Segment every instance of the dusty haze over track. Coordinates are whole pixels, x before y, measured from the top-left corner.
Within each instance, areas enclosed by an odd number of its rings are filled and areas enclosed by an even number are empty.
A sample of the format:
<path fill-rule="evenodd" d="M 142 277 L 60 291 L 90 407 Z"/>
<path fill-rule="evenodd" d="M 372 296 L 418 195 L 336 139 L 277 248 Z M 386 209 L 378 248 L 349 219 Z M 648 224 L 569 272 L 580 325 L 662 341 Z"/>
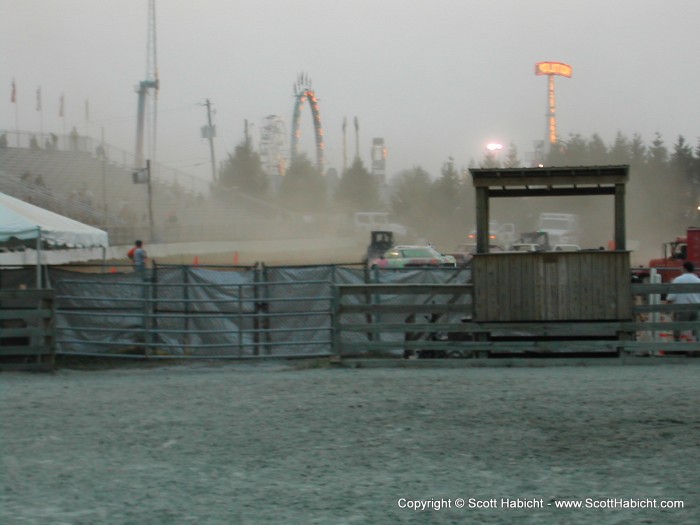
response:
<path fill-rule="evenodd" d="M 694 146 L 698 139 L 700 72 L 696 66 L 700 37 L 695 24 L 700 17 L 700 3 L 694 0 L 655 1 L 631 0 L 573 2 L 508 0 L 500 2 L 450 0 L 409 2 L 394 0 L 335 2 L 269 0 L 236 2 L 167 0 L 156 2 L 158 63 L 160 74 L 158 157 L 163 162 L 209 179 L 208 145 L 200 136 L 200 127 L 206 123 L 205 98 L 213 101 L 218 134 L 216 145 L 220 160 L 243 138 L 243 119 L 249 119 L 256 142 L 263 117 L 278 113 L 290 124 L 293 108 L 293 83 L 300 71 L 308 72 L 319 99 L 325 132 L 328 167 L 342 167 L 342 121 L 357 116 L 360 124 L 360 153 L 368 163 L 372 137 L 384 137 L 389 151 L 388 174 L 420 164 L 435 177 L 450 154 L 458 167 L 482 159 L 487 142 L 514 143 L 523 158 L 545 134 L 546 80 L 533 74 L 536 61 L 562 61 L 573 66 L 573 78 L 557 83 L 557 117 L 560 136 L 598 133 L 609 143 L 618 131 L 630 136 L 637 131 L 648 144 L 659 131 L 669 147 L 680 133 Z M 137 98 L 133 87 L 146 76 L 147 0 L 118 0 L 53 2 L 45 0 L 0 0 L 0 47 L 6 51 L 0 62 L 0 129 L 40 130 L 42 116 L 44 132 L 61 132 L 64 125 L 99 138 L 102 127 L 109 143 L 130 150 L 134 148 Z M 308 109 L 302 121 L 302 150 L 314 155 L 313 128 Z M 42 113 L 35 111 L 37 87 L 42 86 Z M 9 102 L 13 77 L 17 87 L 17 107 Z M 65 121 L 59 117 L 60 95 L 65 94 Z M 90 121 L 85 121 L 85 101 L 89 99 Z"/>

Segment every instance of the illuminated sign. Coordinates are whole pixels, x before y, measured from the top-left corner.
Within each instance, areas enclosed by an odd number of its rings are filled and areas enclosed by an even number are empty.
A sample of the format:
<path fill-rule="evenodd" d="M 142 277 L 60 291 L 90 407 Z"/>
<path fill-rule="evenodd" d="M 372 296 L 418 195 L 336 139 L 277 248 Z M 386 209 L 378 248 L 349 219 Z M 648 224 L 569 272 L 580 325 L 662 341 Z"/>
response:
<path fill-rule="evenodd" d="M 535 64 L 535 75 L 559 75 L 571 78 L 572 74 L 572 68 L 570 65 L 558 62 L 540 62 Z"/>

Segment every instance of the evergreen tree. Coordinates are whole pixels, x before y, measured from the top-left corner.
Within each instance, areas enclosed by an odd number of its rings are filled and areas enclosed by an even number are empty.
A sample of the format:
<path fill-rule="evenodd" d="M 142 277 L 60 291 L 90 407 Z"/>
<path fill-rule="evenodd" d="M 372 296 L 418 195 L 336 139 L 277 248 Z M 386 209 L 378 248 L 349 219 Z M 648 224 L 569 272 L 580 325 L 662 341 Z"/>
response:
<path fill-rule="evenodd" d="M 677 141 L 674 145 L 674 150 L 670 160 L 672 167 L 687 178 L 689 183 L 692 181 L 693 164 L 694 164 L 693 151 L 690 145 L 688 144 L 683 136 L 679 136 Z"/>
<path fill-rule="evenodd" d="M 588 142 L 579 134 L 571 134 L 568 139 L 564 143 L 564 149 L 565 165 L 570 166 L 583 166 L 592 164 L 589 157 L 589 153 Z"/>
<path fill-rule="evenodd" d="M 693 183 L 700 192 L 700 138 L 698 144 L 695 149 L 695 152 L 693 166 Z M 700 199 L 698 203 L 700 206 Z"/>
<path fill-rule="evenodd" d="M 627 138 L 618 131 L 615 138 L 614 142 L 609 151 L 609 160 L 611 164 L 618 165 L 623 165 L 630 164 L 632 156 L 631 153 L 631 146 Z"/>
<path fill-rule="evenodd" d="M 566 144 L 562 142 L 558 142 L 555 144 L 548 145 L 546 157 L 544 164 L 547 166 L 567 166 Z"/>
<path fill-rule="evenodd" d="M 689 218 L 694 216 L 697 211 L 697 203 L 696 190 L 694 186 L 694 167 L 695 161 L 692 148 L 685 140 L 683 136 L 679 136 L 677 141 L 674 145 L 674 150 L 670 158 L 670 168 L 681 189 L 682 205 L 684 209 L 685 216 Z"/>
<path fill-rule="evenodd" d="M 632 141 L 630 145 L 630 162 L 632 166 L 636 167 L 640 167 L 644 165 L 646 157 L 646 148 L 640 135 L 638 134 L 634 134 Z"/>
<path fill-rule="evenodd" d="M 336 202 L 347 210 L 362 211 L 379 211 L 382 207 L 379 195 L 378 181 L 365 167 L 361 159 L 356 157 L 351 167 L 343 173 L 338 186 L 335 197 Z"/>
<path fill-rule="evenodd" d="M 426 226 L 425 233 L 431 241 L 443 245 L 447 243 L 452 244 L 461 237 L 459 231 L 465 231 L 469 222 L 468 211 L 473 208 L 473 202 L 465 200 L 464 186 L 466 182 L 465 176 L 460 174 L 455 167 L 453 159 L 451 157 L 443 165 L 440 178 L 433 182 L 429 206 L 433 217 Z"/>
<path fill-rule="evenodd" d="M 588 165 L 604 165 L 608 163 L 608 149 L 604 142 L 598 133 L 594 133 L 587 143 L 587 157 L 584 162 Z"/>
<path fill-rule="evenodd" d="M 229 154 L 228 159 L 222 163 L 220 171 L 220 185 L 226 188 L 235 188 L 242 193 L 260 198 L 266 195 L 268 188 L 268 179 L 262 167 L 261 159 L 259 154 L 253 150 L 249 137 L 246 137 L 235 149 L 234 155 Z"/>
<path fill-rule="evenodd" d="M 507 154 L 504 161 L 504 168 L 516 168 L 522 166 L 522 164 L 518 157 L 518 153 L 515 144 L 511 142 L 509 146 Z"/>
<path fill-rule="evenodd" d="M 315 213 L 326 210 L 326 195 L 325 180 L 305 154 L 300 154 L 292 161 L 280 185 L 279 192 L 280 206 L 303 213 Z"/>
<path fill-rule="evenodd" d="M 410 227 L 420 235 L 426 235 L 426 227 L 431 218 L 431 211 L 436 207 L 431 198 L 432 181 L 429 175 L 422 167 L 415 167 L 411 170 L 407 170 L 396 175 L 392 181 L 393 191 L 391 199 L 391 210 L 396 221 Z"/>
<path fill-rule="evenodd" d="M 496 153 L 490 151 L 486 153 L 482 162 L 479 167 L 483 169 L 495 169 L 501 167 L 500 162 L 498 158 Z"/>
<path fill-rule="evenodd" d="M 440 178 L 435 181 L 433 185 L 433 196 L 441 202 L 456 202 L 460 189 L 461 181 L 458 173 L 454 165 L 454 161 L 451 156 L 443 165 Z"/>
<path fill-rule="evenodd" d="M 662 172 L 666 170 L 668 166 L 668 152 L 665 146 L 661 135 L 657 132 L 651 146 L 648 150 L 647 157 L 647 164 L 652 171 Z"/>

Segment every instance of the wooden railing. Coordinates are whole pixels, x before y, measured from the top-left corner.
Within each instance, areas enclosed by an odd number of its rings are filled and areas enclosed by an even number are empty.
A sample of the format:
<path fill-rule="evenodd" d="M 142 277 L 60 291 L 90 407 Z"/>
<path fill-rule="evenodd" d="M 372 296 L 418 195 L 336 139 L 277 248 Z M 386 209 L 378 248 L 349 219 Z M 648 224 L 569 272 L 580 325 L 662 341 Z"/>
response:
<path fill-rule="evenodd" d="M 55 358 L 53 340 L 53 290 L 47 289 L 2 289 L 0 293 L 0 369 L 6 370 L 13 369 L 52 369 L 55 363 Z"/>
<path fill-rule="evenodd" d="M 439 285 L 367 284 L 363 285 L 340 285 L 335 287 L 333 324 L 334 328 L 334 354 L 342 356 L 395 352 L 410 355 L 457 357 L 485 357 L 491 354 L 556 353 L 602 353 L 648 355 L 660 355 L 678 352 L 687 355 L 700 352 L 700 343 L 686 333 L 683 340 L 676 342 L 669 335 L 675 330 L 686 332 L 700 329 L 698 321 L 671 321 L 668 314 L 681 311 L 700 312 L 700 304 L 690 305 L 664 304 L 659 297 L 668 293 L 700 293 L 700 284 L 632 284 L 632 319 L 597 321 L 556 321 L 480 323 L 472 321 L 472 285 Z M 659 314 L 658 320 L 649 314 Z"/>

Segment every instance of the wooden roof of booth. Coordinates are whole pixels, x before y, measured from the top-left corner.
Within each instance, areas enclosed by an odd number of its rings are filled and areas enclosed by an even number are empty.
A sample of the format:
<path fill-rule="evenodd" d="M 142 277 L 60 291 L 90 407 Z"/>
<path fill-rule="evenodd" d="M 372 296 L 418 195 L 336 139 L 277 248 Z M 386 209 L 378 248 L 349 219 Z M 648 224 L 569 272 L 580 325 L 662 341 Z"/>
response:
<path fill-rule="evenodd" d="M 615 165 L 613 166 L 567 167 L 470 169 L 476 194 L 477 253 L 488 253 L 489 197 L 525 197 L 613 195 L 615 199 L 614 236 L 616 250 L 626 250 L 625 217 L 625 187 L 629 177 L 629 165 Z"/>
<path fill-rule="evenodd" d="M 615 166 L 568 167 L 469 169 L 472 175 L 474 188 L 487 188 L 490 197 L 545 196 L 597 195 L 614 194 L 617 185 L 626 184 L 629 177 L 629 166 L 625 165 Z"/>

